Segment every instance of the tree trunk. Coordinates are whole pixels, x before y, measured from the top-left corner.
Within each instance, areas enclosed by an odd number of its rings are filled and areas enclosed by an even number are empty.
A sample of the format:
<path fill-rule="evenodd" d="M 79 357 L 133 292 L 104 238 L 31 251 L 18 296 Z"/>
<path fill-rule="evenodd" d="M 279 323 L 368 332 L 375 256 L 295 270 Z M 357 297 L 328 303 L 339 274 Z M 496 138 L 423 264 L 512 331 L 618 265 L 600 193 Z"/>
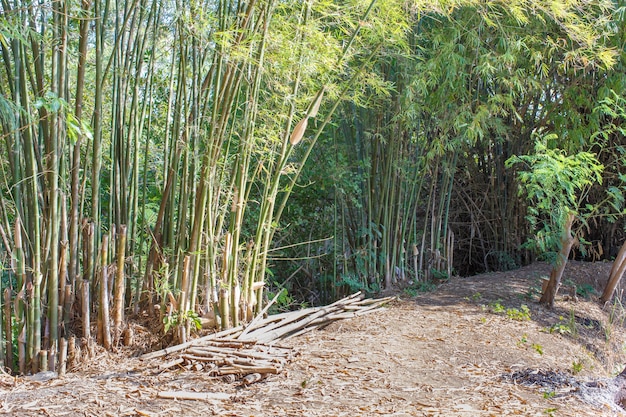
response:
<path fill-rule="evenodd" d="M 626 269 L 626 241 L 622 246 L 614 262 L 611 270 L 609 276 L 609 278 L 602 295 L 601 294 L 600 300 L 603 304 L 608 302 L 612 298 L 616 288 L 620 281 Z"/>
<path fill-rule="evenodd" d="M 562 276 L 572 247 L 576 241 L 571 232 L 572 225 L 575 218 L 575 213 L 570 212 L 564 226 L 561 241 L 561 248 L 556 261 L 551 272 L 549 281 L 544 291 L 540 300 L 540 303 L 546 305 L 551 309 L 554 307 L 554 301 L 560 285 Z"/>

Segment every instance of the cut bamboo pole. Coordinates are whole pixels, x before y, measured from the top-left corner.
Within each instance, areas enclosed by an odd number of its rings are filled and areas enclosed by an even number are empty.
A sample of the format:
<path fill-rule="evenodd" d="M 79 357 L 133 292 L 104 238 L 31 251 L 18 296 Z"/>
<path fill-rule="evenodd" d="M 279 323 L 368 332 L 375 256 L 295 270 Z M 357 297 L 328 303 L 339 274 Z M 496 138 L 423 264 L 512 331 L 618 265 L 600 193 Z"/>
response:
<path fill-rule="evenodd" d="M 66 370 L 68 366 L 70 369 L 75 366 L 78 360 L 76 341 L 76 337 L 74 336 L 70 336 L 70 337 L 67 344 L 67 365 Z"/>
<path fill-rule="evenodd" d="M 239 337 L 240 339 L 244 339 L 245 335 L 260 321 L 270 308 L 276 301 L 279 297 L 285 290 L 283 287 L 273 298 L 253 320 L 247 325 L 246 325 L 244 330 Z"/>
<path fill-rule="evenodd" d="M 221 322 L 221 329 L 224 330 L 230 328 L 230 322 L 229 293 L 226 288 L 221 288 L 219 292 L 219 307 Z"/>
<path fill-rule="evenodd" d="M 229 329 L 197 339 L 185 343 L 142 355 L 139 359 L 147 360 L 165 356 L 169 354 L 181 351 L 198 343 L 202 343 L 204 341 L 216 339 L 237 334 L 242 330 L 243 330 L 243 326 L 239 326 L 238 328 Z"/>
<path fill-rule="evenodd" d="M 66 374 L 67 366 L 68 342 L 65 337 L 61 337 L 59 341 L 59 358 L 58 375 L 63 376 Z"/>
<path fill-rule="evenodd" d="M 206 401 L 215 400 L 229 400 L 231 397 L 231 395 L 226 393 L 206 392 L 206 393 L 197 392 L 175 391 L 162 391 L 157 394 L 158 398 L 181 400 L 202 400 Z"/>
<path fill-rule="evenodd" d="M 38 355 L 39 359 L 38 363 L 40 371 L 41 370 L 47 370 L 48 368 L 48 351 L 46 350 L 40 350 Z"/>
<path fill-rule="evenodd" d="M 297 329 L 300 320 L 311 320 L 337 310 L 343 305 L 353 302 L 361 298 L 362 296 L 361 292 L 358 292 L 335 302 L 325 307 L 316 307 L 288 313 L 284 313 L 282 320 L 271 325 L 262 328 L 258 328 L 241 338 L 243 340 L 265 340 L 273 335 L 277 335 L 285 332 L 285 329 L 289 324 L 291 329 Z"/>

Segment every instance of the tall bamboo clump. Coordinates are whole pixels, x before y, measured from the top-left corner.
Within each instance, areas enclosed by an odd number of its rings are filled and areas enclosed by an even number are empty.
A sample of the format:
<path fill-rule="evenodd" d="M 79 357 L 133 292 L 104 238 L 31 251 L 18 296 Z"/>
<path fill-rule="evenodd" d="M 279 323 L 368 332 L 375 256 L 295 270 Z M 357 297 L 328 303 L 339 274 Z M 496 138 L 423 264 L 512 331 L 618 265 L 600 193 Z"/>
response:
<path fill-rule="evenodd" d="M 183 340 L 197 311 L 213 311 L 224 329 L 250 319 L 262 309 L 268 250 L 291 191 L 317 138 L 335 110 L 375 55 L 377 47 L 374 43 L 370 50 L 355 47 L 355 41 L 360 40 L 361 25 L 357 25 L 341 47 L 341 40 L 325 34 L 326 10 L 312 2 L 287 6 L 273 1 L 257 2 L 252 1 L 233 10 L 223 5 L 212 15 L 216 26 L 206 35 L 206 22 L 194 15 L 193 23 L 183 15 L 179 21 L 179 31 L 187 41 L 177 44 L 171 72 L 179 74 L 174 103 L 181 97 L 187 101 L 179 105 L 169 104 L 168 113 L 180 114 L 181 122 L 171 126 L 171 138 L 178 138 L 176 148 L 171 148 L 165 187 L 166 193 L 160 208 L 143 285 L 145 289 L 160 288 L 161 311 L 166 322 L 187 327 L 178 334 Z M 347 11 L 343 24 L 358 20 L 367 21 L 376 11 L 374 0 Z M 312 139 L 305 144 L 308 121 L 319 119 Z M 341 70 L 342 65 L 349 65 L 363 50 L 368 54 L 358 58 L 358 67 Z M 331 103 L 323 120 L 319 115 L 324 99 Z M 215 46 L 207 46 L 202 35 L 216 40 Z M 197 80 L 199 84 L 181 83 L 183 79 Z M 166 278 L 153 271 L 168 271 Z"/>
<path fill-rule="evenodd" d="M 524 241 L 524 207 L 516 197 L 516 183 L 503 165 L 507 157 L 529 147 L 531 132 L 553 129 L 557 125 L 564 136 L 576 137 L 580 144 L 595 134 L 587 128 L 594 126 L 593 118 L 585 128 L 581 122 L 593 111 L 579 103 L 566 111 L 559 97 L 569 96 L 573 102 L 586 93 L 568 92 L 572 78 L 560 76 L 577 66 L 595 68 L 611 65 L 613 54 L 603 45 L 593 45 L 592 60 L 585 60 L 587 43 L 550 49 L 550 40 L 535 34 L 547 26 L 562 38 L 578 39 L 580 33 L 608 33 L 605 25 L 589 25 L 579 19 L 580 8 L 565 6 L 557 16 L 549 8 L 563 4 L 546 2 L 515 2 L 506 6 L 494 1 L 489 11 L 472 5 L 436 14 L 416 14 L 411 40 L 411 53 L 382 60 L 376 70 L 385 82 L 393 83 L 394 90 L 382 100 L 376 93 L 381 89 L 363 92 L 365 105 L 355 100 L 345 106 L 334 140 L 338 181 L 334 182 L 336 209 L 334 280 L 345 288 L 374 290 L 405 278 L 427 279 L 449 277 L 453 272 L 455 251 L 465 257 L 455 265 L 467 274 L 469 265 L 478 270 L 519 265 L 520 244 Z M 532 4 L 538 14 L 528 14 L 517 6 Z M 576 65 L 565 64 L 570 58 Z"/>
<path fill-rule="evenodd" d="M 124 326 L 123 315 L 128 303 L 125 290 L 133 282 L 128 279 L 126 257 L 128 247 L 132 256 L 138 255 L 126 239 L 127 225 L 136 234 L 139 190 L 139 146 L 147 100 L 142 108 L 137 105 L 140 93 L 148 96 L 149 72 L 142 70 L 149 44 L 154 49 L 157 30 L 158 2 L 113 3 L 87 0 L 78 3 L 59 1 L 37 4 L 3 1 L 3 71 L 0 76 L 3 138 L 8 152 L 2 167 L 7 180 L 1 193 L 3 249 L 11 259 L 6 261 L 8 275 L 3 279 L 5 338 L 2 351 L 5 365 L 22 373 L 65 368 L 68 348 L 74 349 L 74 335 L 81 334 L 91 348 L 91 317 L 97 317 L 100 341 L 110 347 L 109 310 L 113 307 L 114 340 L 117 344 Z M 110 165 L 103 167 L 103 157 L 110 150 Z M 119 93 L 110 100 L 110 90 Z M 114 290 L 115 298 L 107 293 Z"/>
<path fill-rule="evenodd" d="M 0 122 L 4 143 L 2 168 L 5 181 L 0 192 L 0 227 L 4 269 L 1 358 L 9 368 L 24 373 L 75 367 L 78 350 L 92 354 L 95 341 L 112 350 L 123 342 L 127 316 L 141 311 L 156 317 L 181 340 L 187 339 L 199 315 L 213 312 L 224 329 L 261 312 L 269 250 L 291 192 L 316 141 L 337 107 L 364 77 L 386 37 L 402 38 L 401 6 L 373 0 L 334 5 L 312 1 L 287 3 L 268 0 L 232 2 L 84 0 L 29 3 L 18 0 L 2 2 L 0 31 L 3 67 L 0 73 Z M 77 345 L 76 336 L 81 335 L 83 346 Z"/>

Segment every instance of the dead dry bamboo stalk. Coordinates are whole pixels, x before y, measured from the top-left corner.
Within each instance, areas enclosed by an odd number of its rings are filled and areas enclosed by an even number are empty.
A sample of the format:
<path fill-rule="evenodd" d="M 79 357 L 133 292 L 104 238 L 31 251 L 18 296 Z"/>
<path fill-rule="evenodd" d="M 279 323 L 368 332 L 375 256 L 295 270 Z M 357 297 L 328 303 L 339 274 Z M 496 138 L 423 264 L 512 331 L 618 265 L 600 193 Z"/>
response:
<path fill-rule="evenodd" d="M 263 309 L 258 315 L 254 317 L 246 327 L 239 337 L 241 339 L 260 321 L 267 312 L 271 306 L 275 303 L 278 298 L 283 292 L 286 289 L 282 288 L 273 298 Z"/>
<path fill-rule="evenodd" d="M 271 346 L 272 353 L 252 349 L 267 343 L 305 333 L 324 326 L 336 320 L 354 317 L 376 311 L 380 307 L 394 298 L 388 297 L 381 299 L 363 299 L 361 294 L 357 293 L 336 302 L 328 306 L 312 308 L 294 312 L 280 314 L 280 319 L 276 320 L 276 316 L 271 316 L 265 319 L 258 319 L 244 330 L 241 326 L 192 341 L 144 355 L 139 358 L 145 360 L 164 356 L 176 352 L 185 351 L 184 355 L 189 361 L 216 362 L 230 360 L 234 363 L 239 359 L 278 362 L 284 361 L 289 354 L 289 349 L 278 346 Z M 167 367 L 175 366 L 181 362 L 177 362 Z M 222 339 L 227 337 L 234 337 L 234 339 Z"/>
<path fill-rule="evenodd" d="M 365 300 L 342 306 L 343 312 L 338 308 L 332 310 L 328 310 L 325 314 L 319 314 L 311 315 L 305 320 L 293 323 L 291 326 L 278 329 L 281 330 L 272 336 L 274 337 L 271 341 L 281 340 L 301 335 L 310 331 L 318 329 L 326 326 L 334 321 L 352 318 L 369 313 L 374 312 L 384 304 L 390 301 L 394 297 L 386 297 L 388 298 L 378 300 Z M 269 342 L 262 334 L 258 338 L 258 342 Z M 364 303 L 356 308 L 351 304 Z M 367 305 L 362 301 L 368 301 Z"/>
<path fill-rule="evenodd" d="M 76 364 L 77 360 L 76 338 L 75 336 L 70 336 L 70 337 L 67 344 L 67 364 L 70 368 L 74 366 Z"/>
<path fill-rule="evenodd" d="M 221 329 L 224 330 L 228 329 L 230 326 L 230 319 L 229 315 L 230 311 L 229 304 L 229 291 L 225 288 L 221 288 L 219 292 L 219 307 L 221 323 Z"/>
<path fill-rule="evenodd" d="M 209 400 L 207 401 L 216 400 L 228 400 L 231 398 L 231 394 L 226 393 L 206 392 L 196 392 L 174 391 L 162 391 L 157 394 L 158 398 L 181 400 Z"/>
<path fill-rule="evenodd" d="M 59 359 L 58 376 L 62 376 L 66 374 L 67 364 L 68 342 L 65 337 L 61 337 L 59 341 Z"/>
<path fill-rule="evenodd" d="M 146 360 L 160 357 L 165 356 L 169 354 L 181 351 L 187 348 L 195 345 L 200 344 L 205 341 L 217 339 L 228 336 L 234 335 L 238 333 L 243 330 L 243 326 L 238 326 L 240 327 L 230 329 L 202 337 L 185 343 L 170 347 L 157 351 L 145 354 L 140 357 L 141 360 Z"/>
<path fill-rule="evenodd" d="M 159 370 L 163 370 L 168 369 L 181 364 L 184 363 L 184 359 L 180 357 L 173 360 L 163 364 L 158 367 Z"/>
<path fill-rule="evenodd" d="M 254 366 L 227 366 L 218 368 L 218 375 L 241 374 L 255 373 L 268 374 L 278 374 L 280 370 L 274 367 Z"/>
<path fill-rule="evenodd" d="M 39 370 L 43 371 L 47 371 L 48 369 L 48 351 L 46 350 L 40 350 L 39 353 Z"/>
<path fill-rule="evenodd" d="M 306 327 L 310 323 L 320 317 L 336 311 L 340 308 L 336 306 L 329 307 L 321 310 L 303 319 L 303 320 L 286 325 L 268 332 L 263 332 L 257 336 L 257 340 L 262 343 L 266 343 L 275 340 L 282 339 L 290 333 L 298 330 L 303 327 Z"/>
<path fill-rule="evenodd" d="M 255 326 L 248 325 L 251 329 L 250 332 L 259 328 L 264 327 L 263 331 L 269 331 L 283 326 L 289 323 L 297 321 L 321 310 L 349 304 L 362 300 L 362 295 L 360 291 L 356 293 L 339 300 L 327 306 L 313 307 L 296 311 L 282 313 L 270 316 L 264 319 Z M 251 340 L 254 338 L 248 337 L 244 338 L 240 340 Z M 268 326 L 269 322 L 274 324 Z"/>
<path fill-rule="evenodd" d="M 286 351 L 282 351 L 277 349 L 273 349 L 272 353 L 268 353 L 256 350 L 255 351 L 231 349 L 228 349 L 217 347 L 212 348 L 208 347 L 190 347 L 184 353 L 196 356 L 206 356 L 215 355 L 228 356 L 228 355 L 242 358 L 258 360 L 266 360 L 271 361 L 276 359 L 279 357 L 285 357 L 290 354 Z"/>
<path fill-rule="evenodd" d="M 83 331 L 83 338 L 88 342 L 91 337 L 90 328 L 90 282 L 87 280 L 82 280 L 82 309 Z"/>
<path fill-rule="evenodd" d="M 353 302 L 344 306 L 344 308 L 351 308 L 352 305 L 357 306 L 368 306 L 374 304 L 376 304 L 381 305 L 386 303 L 395 299 L 395 297 L 391 296 L 387 297 L 374 299 L 364 299 L 356 301 Z"/>
<path fill-rule="evenodd" d="M 268 319 L 260 321 L 245 337 L 241 337 L 242 340 L 256 341 L 258 336 L 281 328 L 288 324 L 296 322 L 320 310 L 318 307 L 313 309 L 306 309 L 287 313 L 279 320 L 272 320 Z"/>

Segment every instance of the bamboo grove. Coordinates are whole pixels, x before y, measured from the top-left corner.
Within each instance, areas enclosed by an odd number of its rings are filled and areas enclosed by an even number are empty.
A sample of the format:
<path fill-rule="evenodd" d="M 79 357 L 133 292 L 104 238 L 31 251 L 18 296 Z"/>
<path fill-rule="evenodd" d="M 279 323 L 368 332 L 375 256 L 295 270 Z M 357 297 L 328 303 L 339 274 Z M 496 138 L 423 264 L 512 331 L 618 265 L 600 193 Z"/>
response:
<path fill-rule="evenodd" d="M 622 64 L 623 6 L 614 2 L 556 1 L 416 1 L 382 0 L 315 1 L 59 0 L 34 2 L 3 0 L 0 7 L 0 43 L 3 65 L 0 75 L 0 122 L 2 127 L 0 221 L 2 269 L 1 358 L 6 368 L 22 373 L 57 369 L 73 351 L 76 336 L 89 348 L 92 338 L 109 350 L 124 342 L 129 314 L 154 316 L 177 341 L 186 341 L 202 316 L 214 316 L 216 326 L 226 328 L 247 322 L 263 310 L 266 298 L 284 287 L 315 303 L 337 297 L 353 287 L 375 290 L 407 277 L 424 280 L 453 274 L 456 251 L 468 265 L 478 252 L 486 264 L 488 255 L 515 253 L 523 237 L 524 204 L 514 202 L 516 183 L 503 167 L 507 157 L 534 149 L 533 135 L 553 129 L 572 152 L 594 146 L 593 135 L 614 139 L 623 115 L 584 108 L 588 101 L 557 111 L 566 99 L 604 86 L 606 94 L 593 98 L 598 107 L 611 91 L 621 98 L 616 77 Z M 490 186 L 485 190 L 473 189 L 481 175 Z"/>

